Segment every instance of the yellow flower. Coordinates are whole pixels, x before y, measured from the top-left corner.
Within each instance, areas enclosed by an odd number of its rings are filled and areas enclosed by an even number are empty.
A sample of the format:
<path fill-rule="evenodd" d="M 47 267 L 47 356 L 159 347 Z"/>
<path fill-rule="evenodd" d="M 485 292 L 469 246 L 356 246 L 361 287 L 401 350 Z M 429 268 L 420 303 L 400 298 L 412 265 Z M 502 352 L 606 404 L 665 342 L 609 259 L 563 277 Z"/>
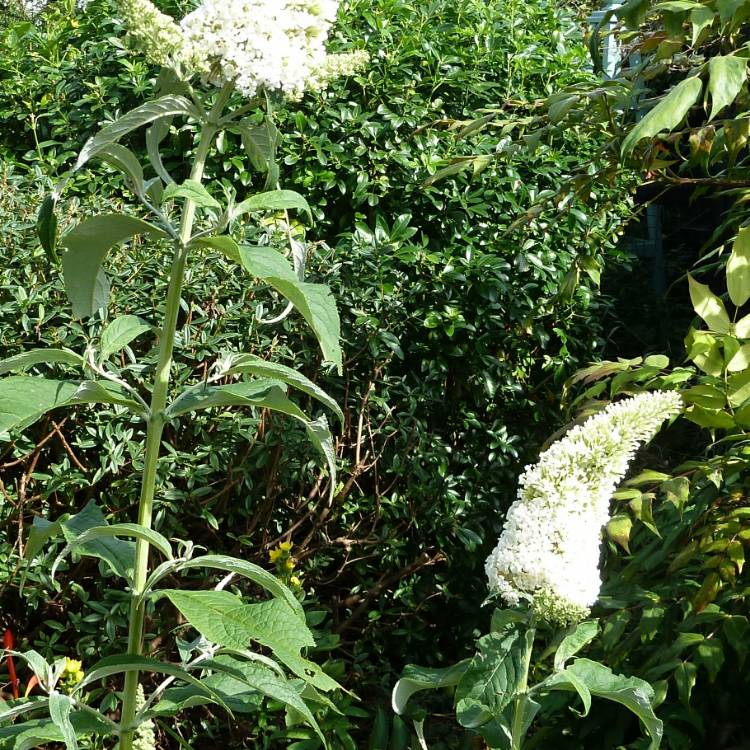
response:
<path fill-rule="evenodd" d="M 282 566 L 284 570 L 290 572 L 294 569 L 296 564 L 293 558 L 289 558 L 284 560 Z"/>
<path fill-rule="evenodd" d="M 301 580 L 296 576 L 291 576 L 290 580 L 290 584 L 295 587 L 301 587 Z"/>
<path fill-rule="evenodd" d="M 284 559 L 288 556 L 290 551 L 293 546 L 292 542 L 289 541 L 280 543 L 275 549 L 270 551 L 269 556 L 270 562 L 275 564 L 279 561 Z"/>
<path fill-rule="evenodd" d="M 65 664 L 61 675 L 63 679 L 70 684 L 76 684 L 80 682 L 84 679 L 84 671 L 82 667 L 82 662 L 83 661 L 66 657 Z"/>

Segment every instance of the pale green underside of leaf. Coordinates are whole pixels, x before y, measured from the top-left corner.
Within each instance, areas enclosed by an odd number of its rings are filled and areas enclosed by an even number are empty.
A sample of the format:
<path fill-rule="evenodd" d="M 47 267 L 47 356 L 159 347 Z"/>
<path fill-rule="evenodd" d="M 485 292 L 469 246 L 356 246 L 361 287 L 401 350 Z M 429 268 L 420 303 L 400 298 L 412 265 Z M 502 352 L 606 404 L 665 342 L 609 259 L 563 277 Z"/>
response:
<path fill-rule="evenodd" d="M 138 218 L 122 214 L 105 214 L 82 221 L 61 238 L 60 243 L 66 249 L 62 261 L 64 282 L 67 295 L 72 305 L 74 317 L 79 318 L 91 317 L 96 311 L 107 304 L 109 296 L 109 285 L 102 269 L 102 264 L 108 252 L 112 247 L 137 235 L 144 234 L 159 238 L 167 238 L 166 233 L 154 226 Z"/>
<path fill-rule="evenodd" d="M 468 668 L 470 660 L 466 659 L 456 664 L 442 669 L 425 668 L 414 665 L 407 665 L 404 669 L 401 677 L 394 687 L 392 694 L 392 706 L 395 714 L 403 714 L 411 697 L 418 692 L 425 690 L 433 690 L 456 685 Z"/>
<path fill-rule="evenodd" d="M 0 375 L 4 375 L 8 372 L 25 370 L 38 364 L 64 364 L 79 367 L 84 364 L 84 359 L 80 355 L 68 350 L 54 349 L 42 349 L 41 348 L 27 351 L 4 360 L 0 361 Z"/>
<path fill-rule="evenodd" d="M 327 286 L 320 284 L 315 284 L 299 281 L 293 268 L 284 255 L 268 247 L 248 246 L 240 246 L 241 263 L 251 275 L 263 280 L 284 297 L 299 311 L 312 329 L 320 345 L 325 360 L 333 363 L 340 373 L 342 369 L 342 353 L 340 345 L 340 321 L 335 302 Z"/>

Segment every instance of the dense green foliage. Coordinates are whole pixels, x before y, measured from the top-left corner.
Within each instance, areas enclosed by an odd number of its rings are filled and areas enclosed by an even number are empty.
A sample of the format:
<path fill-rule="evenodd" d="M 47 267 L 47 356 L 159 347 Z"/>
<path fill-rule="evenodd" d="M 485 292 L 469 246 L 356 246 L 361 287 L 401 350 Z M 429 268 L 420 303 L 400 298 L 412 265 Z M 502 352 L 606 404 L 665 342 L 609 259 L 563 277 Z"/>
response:
<path fill-rule="evenodd" d="M 325 384 L 346 410 L 338 446 L 342 477 L 331 506 L 302 431 L 266 414 L 238 414 L 218 425 L 198 417 L 162 461 L 170 476 L 159 499 L 157 525 L 162 532 L 265 563 L 267 551 L 289 537 L 316 624 L 327 630 L 321 648 L 339 647 L 340 676 L 373 706 L 385 701 L 392 674 L 408 659 L 439 663 L 455 658 L 471 642 L 485 588 L 480 565 L 514 489 L 516 474 L 558 424 L 557 393 L 565 377 L 591 358 L 598 344 L 596 281 L 629 206 L 615 187 L 602 187 L 586 206 L 574 201 L 562 217 L 554 206 L 526 214 L 539 198 L 559 191 L 564 176 L 595 151 L 587 138 L 549 139 L 511 163 L 491 163 L 496 133 L 462 132 L 460 122 L 489 100 L 503 99 L 523 113 L 523 100 L 547 96 L 558 84 L 585 81 L 585 49 L 573 21 L 549 3 L 409 2 L 352 0 L 342 17 L 341 36 L 369 49 L 372 63 L 362 74 L 277 116 L 287 137 L 281 145 L 282 185 L 305 193 L 318 218 L 309 274 L 324 276 L 340 302 L 347 359 L 344 379 L 332 375 Z M 100 122 L 132 107 L 153 86 L 152 71 L 125 50 L 107 4 L 96 0 L 84 16 L 57 4 L 39 27 L 24 22 L 6 28 L 0 62 L 0 146 L 6 163 L 1 218 L 8 253 L 0 275 L 0 350 L 9 356 L 34 343 L 79 348 L 101 325 L 70 325 L 57 269 L 37 245 L 31 230 L 46 178 L 63 172 L 76 149 Z M 76 510 L 95 497 L 118 519 L 136 501 L 141 442 L 128 421 L 83 409 L 63 421 L 55 415 L 2 451 L 3 521 L 7 541 L 23 534 L 35 512 Z M 99 594 L 97 565 L 81 563 L 72 585 L 50 600 L 33 570 L 22 598 L 10 576 L 18 561 L 10 540 L 4 548 L 3 608 L 18 637 L 43 652 L 101 654 L 122 637 L 126 602 L 119 593 Z M 271 298 L 253 299 L 230 265 L 213 254 L 189 280 L 181 325 L 181 381 L 199 374 L 189 365 L 230 346 L 284 358 L 304 334 L 293 322 L 267 329 L 249 312 L 255 303 L 276 314 Z M 146 247 L 135 245 L 117 255 L 112 315 L 132 312 L 151 320 L 164 301 L 143 292 L 147 282 L 163 279 L 163 269 Z M 98 182 L 90 172 L 76 179 L 66 219 L 87 215 L 102 193 L 117 206 L 123 188 L 117 177 Z M 480 175 L 453 175 L 429 186 L 423 182 L 457 152 L 456 134 L 488 157 Z M 229 158 L 210 167 L 230 185 L 247 185 L 251 179 L 246 162 Z M 185 148 L 187 133 L 173 130 L 167 139 L 175 155 Z M 156 649 L 168 624 L 154 620 L 150 627 Z M 311 373 L 319 355 L 311 339 L 304 338 Z M 141 362 L 153 368 L 155 352 L 137 350 Z M 205 732 L 225 731 L 206 717 Z"/>

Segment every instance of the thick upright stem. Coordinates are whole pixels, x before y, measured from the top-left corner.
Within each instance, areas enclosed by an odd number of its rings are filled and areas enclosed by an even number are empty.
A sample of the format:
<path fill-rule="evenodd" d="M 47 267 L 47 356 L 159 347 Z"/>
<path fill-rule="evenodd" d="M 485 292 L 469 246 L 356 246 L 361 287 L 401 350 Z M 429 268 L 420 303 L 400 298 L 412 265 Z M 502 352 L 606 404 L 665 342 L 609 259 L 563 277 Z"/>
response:
<path fill-rule="evenodd" d="M 138 524 L 151 529 L 158 464 L 170 379 L 175 336 L 188 251 L 187 247 L 192 233 L 196 209 L 194 202 L 186 198 L 183 208 L 178 241 L 175 241 L 164 319 L 161 330 L 158 362 L 153 385 L 146 439 L 145 454 L 138 513 Z M 142 596 L 149 573 L 149 544 L 140 538 L 136 544 L 135 565 L 129 622 L 128 654 L 137 656 L 143 654 L 144 619 L 146 603 Z M 216 122 L 230 95 L 232 89 L 226 88 L 219 95 L 209 117 L 209 122 L 203 127 L 190 178 L 198 183 L 202 180 L 207 157 L 217 131 Z M 131 750 L 133 741 L 132 725 L 135 717 L 139 672 L 135 670 L 126 673 L 121 726 L 120 750 Z"/>
<path fill-rule="evenodd" d="M 532 617 L 526 633 L 526 649 L 524 655 L 524 659 L 521 684 L 514 700 L 513 721 L 511 729 L 511 750 L 522 750 L 523 741 L 526 733 L 525 721 L 526 705 L 528 698 L 528 680 L 535 635 L 535 624 Z"/>

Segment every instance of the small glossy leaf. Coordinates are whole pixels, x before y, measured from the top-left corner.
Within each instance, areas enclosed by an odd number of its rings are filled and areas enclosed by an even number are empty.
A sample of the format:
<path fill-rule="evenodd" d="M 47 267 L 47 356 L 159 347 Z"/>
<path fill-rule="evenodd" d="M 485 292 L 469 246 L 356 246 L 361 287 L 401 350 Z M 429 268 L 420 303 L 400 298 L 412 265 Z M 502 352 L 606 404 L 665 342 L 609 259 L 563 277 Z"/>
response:
<path fill-rule="evenodd" d="M 688 274 L 689 287 L 691 300 L 695 311 L 706 323 L 712 332 L 727 333 L 731 330 L 731 322 L 721 299 L 712 293 L 708 286 L 695 281 L 692 276 Z"/>
<path fill-rule="evenodd" d="M 85 361 L 83 357 L 69 350 L 55 349 L 48 349 L 33 349 L 14 356 L 4 360 L 0 361 L 0 375 L 13 371 L 25 370 L 38 364 L 64 364 L 79 367 L 83 366 Z"/>
<path fill-rule="evenodd" d="M 295 306 L 313 330 L 319 342 L 325 359 L 335 364 L 338 371 L 342 371 L 342 354 L 339 341 L 340 337 L 340 322 L 337 308 L 329 289 L 325 285 L 307 283 L 299 281 L 296 273 L 285 257 L 281 253 L 266 247 L 256 247 L 240 246 L 242 264 L 249 273 L 265 281 Z"/>
<path fill-rule="evenodd" d="M 172 200 L 176 198 L 183 198 L 189 200 L 197 206 L 203 208 L 221 209 L 221 205 L 216 199 L 212 197 L 206 188 L 199 182 L 188 179 L 181 184 L 171 183 L 164 189 L 163 200 Z"/>
<path fill-rule="evenodd" d="M 630 516 L 626 514 L 616 514 L 610 519 L 605 528 L 607 536 L 615 542 L 629 554 L 629 542 L 633 524 Z"/>
<path fill-rule="evenodd" d="M 640 140 L 647 138 L 651 138 L 664 131 L 670 131 L 678 125 L 685 117 L 690 109 L 697 101 L 702 91 L 703 85 L 700 77 L 691 77 L 682 80 L 651 110 L 634 126 L 623 141 L 621 153 L 626 157 L 630 155 Z"/>
<path fill-rule="evenodd" d="M 123 315 L 112 321 L 104 330 L 101 337 L 100 350 L 100 361 L 104 361 L 122 349 L 143 333 L 149 331 L 151 327 L 146 322 L 134 315 Z"/>
<path fill-rule="evenodd" d="M 158 238 L 168 237 L 162 230 L 140 219 L 122 214 L 104 214 L 86 220 L 78 224 L 61 238 L 61 243 L 66 249 L 63 258 L 63 273 L 66 292 L 72 304 L 74 316 L 78 318 L 90 317 L 101 307 L 105 306 L 108 299 L 109 289 L 101 267 L 107 253 L 113 246 L 140 234 L 145 234 Z"/>
<path fill-rule="evenodd" d="M 692 691 L 696 683 L 697 673 L 697 668 L 692 662 L 681 662 L 675 669 L 673 675 L 680 701 L 685 705 L 689 707 Z"/>
<path fill-rule="evenodd" d="M 470 660 L 466 659 L 456 664 L 442 669 L 425 668 L 414 665 L 407 665 L 404 669 L 392 692 L 392 706 L 395 714 L 403 714 L 410 699 L 415 693 L 425 690 L 433 690 L 456 685 L 469 667 Z"/>
<path fill-rule="evenodd" d="M 727 286 L 729 295 L 733 304 L 739 307 L 745 304 L 750 297 L 750 225 L 740 229 L 734 241 L 732 251 L 726 267 Z M 747 336 L 739 336 L 744 339 Z M 742 64 L 746 64 L 745 59 Z"/>
<path fill-rule="evenodd" d="M 701 6 L 693 9 L 690 13 L 690 21 L 692 28 L 692 45 L 695 46 L 702 32 L 707 28 L 712 25 L 716 15 L 714 11 L 710 8 L 705 6 Z"/>
<path fill-rule="evenodd" d="M 80 153 L 74 169 L 79 170 L 92 158 L 98 154 L 109 145 L 118 141 L 133 130 L 161 119 L 177 115 L 183 115 L 199 118 L 200 114 L 189 100 L 182 96 L 167 95 L 139 106 L 129 112 L 114 122 L 106 126 L 97 134 L 87 141 Z"/>

